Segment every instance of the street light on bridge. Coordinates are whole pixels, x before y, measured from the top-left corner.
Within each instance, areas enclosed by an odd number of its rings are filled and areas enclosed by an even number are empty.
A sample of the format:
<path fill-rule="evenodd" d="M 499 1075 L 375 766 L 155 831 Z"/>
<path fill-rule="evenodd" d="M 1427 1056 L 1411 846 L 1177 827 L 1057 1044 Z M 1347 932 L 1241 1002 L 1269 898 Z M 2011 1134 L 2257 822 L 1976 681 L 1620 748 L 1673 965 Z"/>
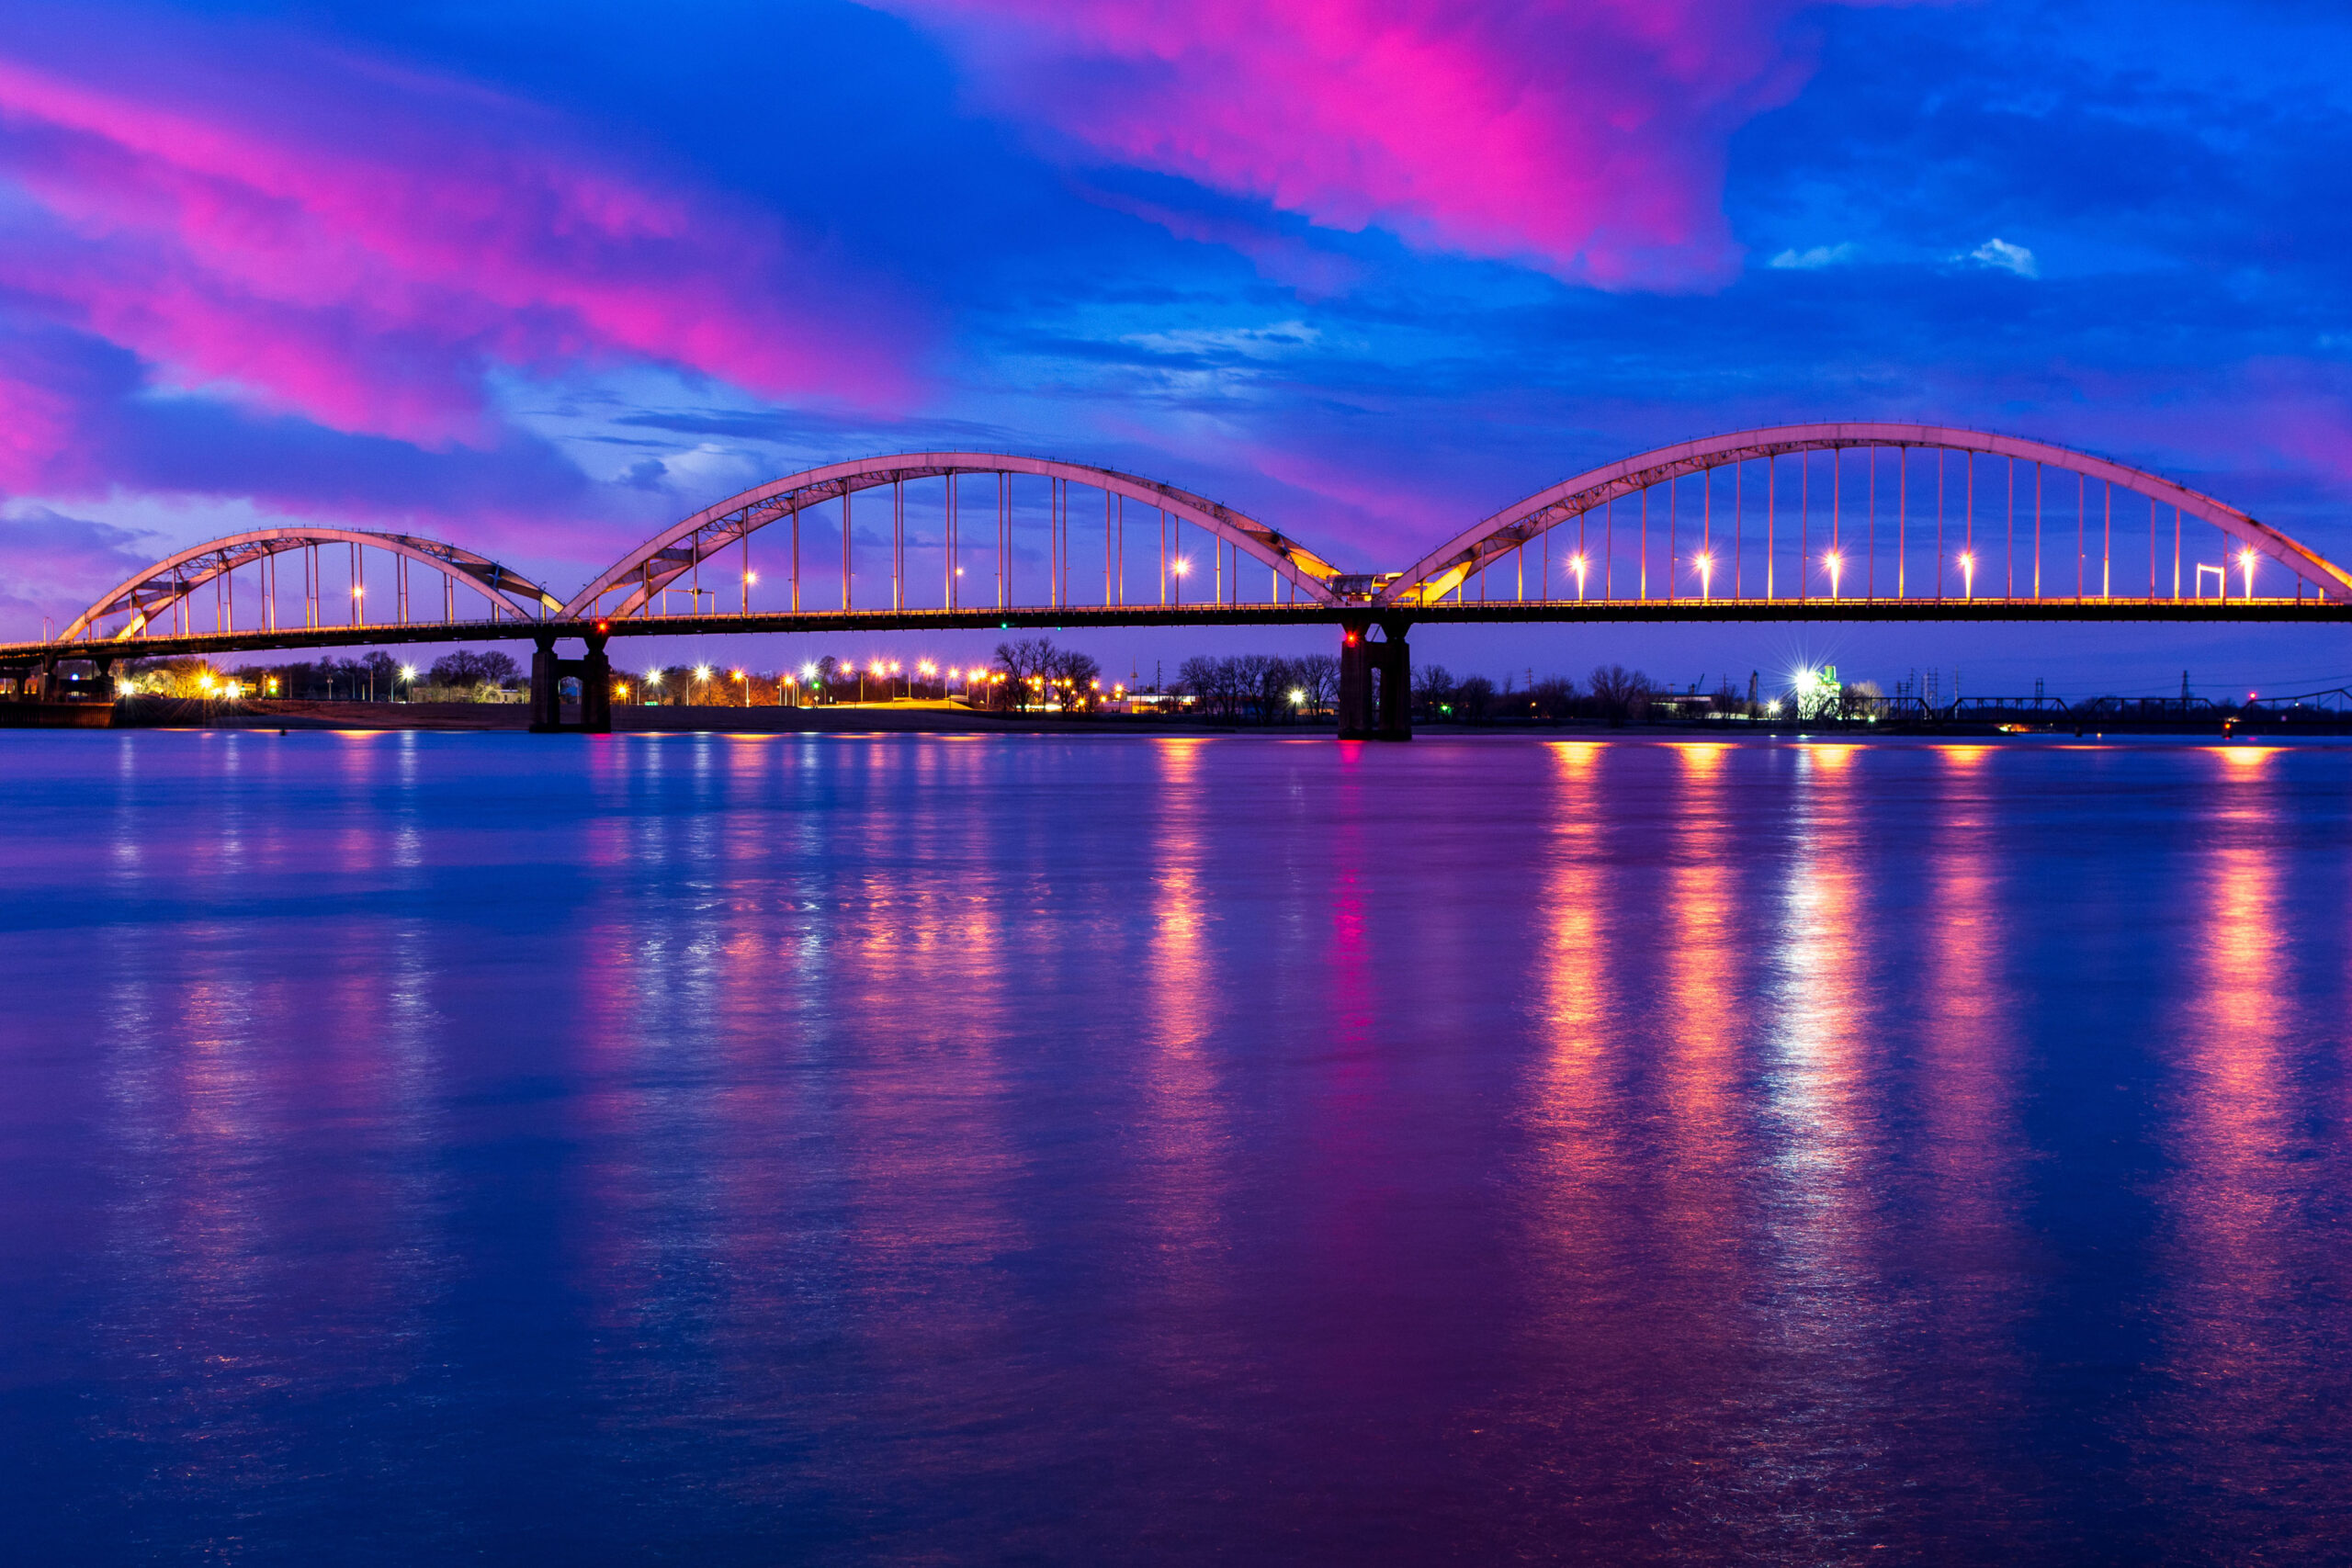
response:
<path fill-rule="evenodd" d="M 1711 578 L 1713 560 L 1711 554 L 1702 552 L 1697 556 L 1695 562 L 1702 581 L 1702 602 L 1711 598 Z"/>
<path fill-rule="evenodd" d="M 1838 598 L 1842 567 L 1842 556 L 1834 550 L 1826 553 L 1825 560 L 1830 581 L 1833 602 Z"/>
<path fill-rule="evenodd" d="M 1964 586 L 1964 597 L 1973 600 L 1973 581 L 1977 560 L 1972 552 L 1962 552 L 1958 558 L 1963 573 Z"/>
<path fill-rule="evenodd" d="M 2244 597 L 2249 600 L 2253 597 L 2252 583 L 2255 568 L 2258 554 L 2249 547 L 2242 549 L 2238 558 L 2244 574 L 2245 587 Z"/>
<path fill-rule="evenodd" d="M 1577 581 L 1577 597 L 1580 602 L 1586 597 L 1586 588 L 1589 561 L 1585 554 L 1580 551 L 1572 557 L 1570 563 Z"/>

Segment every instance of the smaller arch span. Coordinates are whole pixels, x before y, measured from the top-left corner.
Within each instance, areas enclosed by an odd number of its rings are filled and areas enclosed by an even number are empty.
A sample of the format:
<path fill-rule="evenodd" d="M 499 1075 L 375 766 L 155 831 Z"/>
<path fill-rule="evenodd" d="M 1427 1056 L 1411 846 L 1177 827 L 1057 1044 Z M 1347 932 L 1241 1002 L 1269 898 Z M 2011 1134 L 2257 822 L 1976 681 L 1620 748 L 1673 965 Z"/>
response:
<path fill-rule="evenodd" d="M 1298 592 L 1321 604 L 1339 602 L 1333 586 L 1339 570 L 1295 539 L 1242 513 L 1175 486 L 1101 467 L 1038 457 L 981 452 L 944 451 L 881 456 L 826 465 L 775 479 L 715 502 L 658 533 L 599 574 L 563 607 L 564 615 L 579 617 L 605 614 L 619 618 L 646 615 L 662 591 L 728 546 L 810 508 L 861 492 L 927 479 L 1023 474 L 1082 486 L 1159 509 L 1259 560 Z M 622 597 L 608 606 L 602 602 L 615 592 Z"/>
<path fill-rule="evenodd" d="M 59 642 L 101 641 L 100 624 L 119 615 L 129 617 L 103 640 L 128 641 L 147 633 L 159 614 L 185 602 L 197 590 L 246 568 L 298 549 L 335 543 L 381 551 L 427 567 L 483 594 L 492 605 L 492 620 L 502 609 L 516 619 L 534 619 L 561 610 L 561 603 L 542 586 L 491 558 L 446 542 L 420 536 L 329 527 L 304 527 L 256 530 L 221 537 L 178 551 L 123 581 L 82 613 L 60 634 Z M 275 610 L 275 589 L 264 602 Z"/>
<path fill-rule="evenodd" d="M 1433 604 L 1483 569 L 1510 556 L 1553 528 L 1626 497 L 1686 476 L 1751 461 L 1796 454 L 1863 448 L 1938 450 L 2030 461 L 2130 491 L 2260 547 L 2330 598 L 2352 599 L 2352 575 L 2281 531 L 2227 503 L 2167 479 L 2108 458 L 2028 438 L 1930 424 L 1860 422 L 1787 425 L 1713 435 L 1648 451 L 1588 470 L 1515 502 L 1443 543 L 1379 589 L 1378 603 L 1399 607 Z"/>

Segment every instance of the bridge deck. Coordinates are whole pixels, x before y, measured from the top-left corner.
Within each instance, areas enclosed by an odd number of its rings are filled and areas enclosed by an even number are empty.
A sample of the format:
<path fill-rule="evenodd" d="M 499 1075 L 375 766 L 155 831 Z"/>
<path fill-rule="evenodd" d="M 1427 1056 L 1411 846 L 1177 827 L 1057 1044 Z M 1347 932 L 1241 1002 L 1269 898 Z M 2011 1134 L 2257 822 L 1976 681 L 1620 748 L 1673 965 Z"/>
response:
<path fill-rule="evenodd" d="M 1424 624 L 1609 624 L 2000 622 L 2148 623 L 2352 623 L 2352 601 L 2282 598 L 2224 599 L 2019 598 L 1881 599 L 1468 601 L 1403 609 L 1315 604 L 1233 604 L 711 614 L 612 619 L 480 620 L 239 630 L 106 639 L 0 644 L 0 662 L 18 664 L 48 659 L 128 659 L 357 647 L 582 637 L 601 628 L 614 637 L 994 629 L 1070 629 L 1119 626 L 1337 625 L 1347 620 L 1376 619 Z"/>

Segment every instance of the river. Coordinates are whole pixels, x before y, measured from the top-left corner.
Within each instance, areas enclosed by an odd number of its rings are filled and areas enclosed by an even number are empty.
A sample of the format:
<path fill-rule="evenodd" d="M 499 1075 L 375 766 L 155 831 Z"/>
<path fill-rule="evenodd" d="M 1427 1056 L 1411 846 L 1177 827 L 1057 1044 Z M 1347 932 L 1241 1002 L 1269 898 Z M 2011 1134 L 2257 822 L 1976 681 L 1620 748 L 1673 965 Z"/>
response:
<path fill-rule="evenodd" d="M 1327 739 L 151 732 L 1 736 L 0 1514 L 22 1562 L 2322 1562 L 2352 1556 L 2352 1280 L 2345 1062 L 2352 1023 L 2352 749 L 2165 743 L 1679 742 L 1594 734 L 1341 746 Z"/>

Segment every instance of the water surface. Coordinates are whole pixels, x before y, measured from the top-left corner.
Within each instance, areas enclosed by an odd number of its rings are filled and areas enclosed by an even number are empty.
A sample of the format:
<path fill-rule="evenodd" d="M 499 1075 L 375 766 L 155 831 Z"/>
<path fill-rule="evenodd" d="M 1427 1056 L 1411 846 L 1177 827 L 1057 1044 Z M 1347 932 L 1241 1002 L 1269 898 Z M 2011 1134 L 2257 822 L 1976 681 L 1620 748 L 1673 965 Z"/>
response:
<path fill-rule="evenodd" d="M 2352 751 L 2194 746 L 1428 741 L 1399 749 L 1251 739 L 123 733 L 0 735 L 0 1516 L 26 1562 L 2321 1562 L 2351 1555 L 2352 1258 L 2345 1247 Z"/>

